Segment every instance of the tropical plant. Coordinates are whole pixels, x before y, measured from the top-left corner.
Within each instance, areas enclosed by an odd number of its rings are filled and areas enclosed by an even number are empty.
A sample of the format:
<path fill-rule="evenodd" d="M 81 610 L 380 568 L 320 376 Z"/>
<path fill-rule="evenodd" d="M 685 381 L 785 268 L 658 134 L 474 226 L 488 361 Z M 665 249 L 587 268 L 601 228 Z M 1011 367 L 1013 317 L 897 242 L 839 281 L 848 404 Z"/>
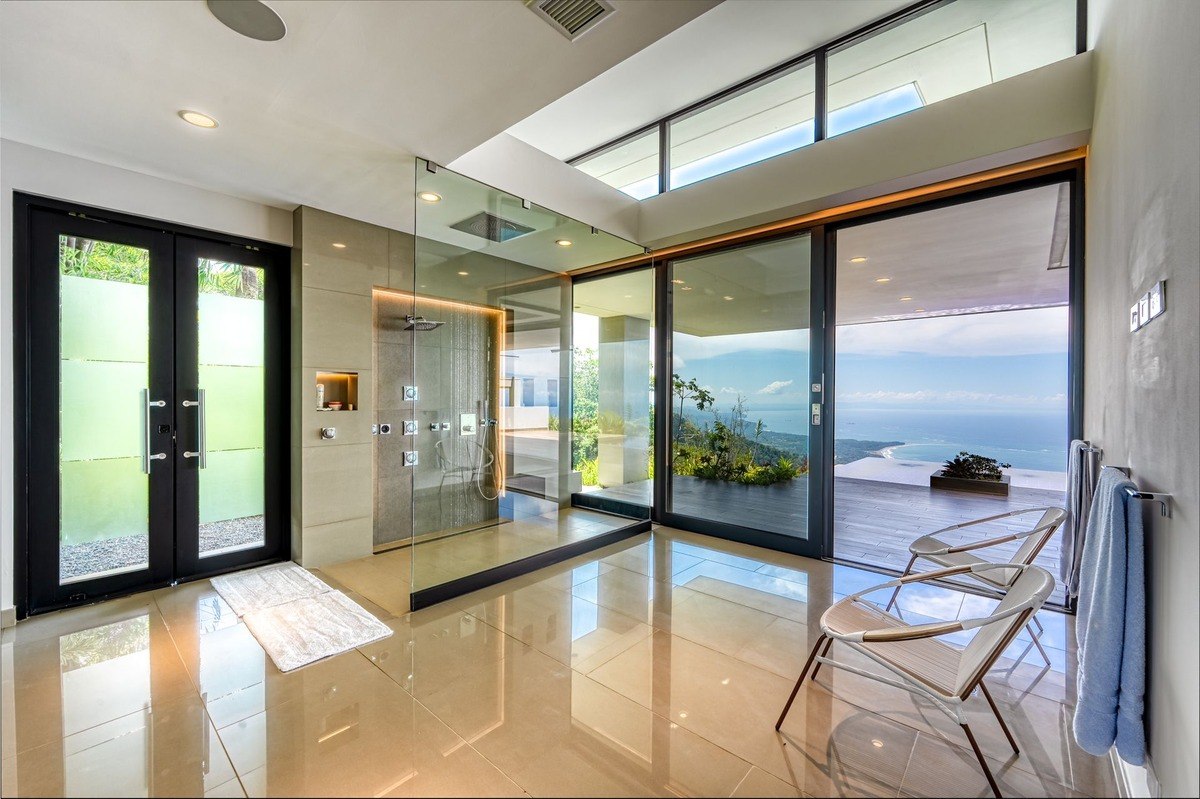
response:
<path fill-rule="evenodd" d="M 1001 470 L 1005 468 L 1011 468 L 1011 464 L 1005 463 L 998 463 L 996 459 L 961 451 L 957 456 L 944 462 L 942 473 L 945 477 L 973 480 L 1000 481 L 1002 476 Z"/>
<path fill-rule="evenodd" d="M 592 486 L 599 486 L 599 472 L 598 461 L 595 457 L 591 459 L 583 460 L 578 463 L 578 469 L 581 473 L 583 485 Z"/>
<path fill-rule="evenodd" d="M 698 384 L 695 377 L 685 381 L 679 374 L 672 374 L 672 386 L 673 394 L 679 397 L 679 411 L 676 421 L 676 428 L 681 427 L 684 416 L 684 405 L 686 400 L 693 400 L 698 410 L 703 411 L 712 406 L 716 400 L 713 394 Z"/>

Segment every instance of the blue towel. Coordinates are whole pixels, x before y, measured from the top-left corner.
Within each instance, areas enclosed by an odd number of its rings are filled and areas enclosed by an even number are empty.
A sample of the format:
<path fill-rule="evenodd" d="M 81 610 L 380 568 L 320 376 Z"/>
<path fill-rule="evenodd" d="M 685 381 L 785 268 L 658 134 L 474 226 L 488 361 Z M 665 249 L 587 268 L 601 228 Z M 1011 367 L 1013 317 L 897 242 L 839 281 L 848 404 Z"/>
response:
<path fill-rule="evenodd" d="M 1105 755 L 1115 743 L 1119 755 L 1131 765 L 1145 764 L 1145 736 L 1143 720 L 1145 681 L 1145 596 L 1143 530 L 1140 501 L 1128 496 L 1126 488 L 1136 488 L 1119 470 L 1108 468 L 1101 470 L 1084 540 L 1076 632 L 1079 663 L 1077 701 L 1073 725 L 1074 735 L 1081 748 L 1094 755 Z"/>

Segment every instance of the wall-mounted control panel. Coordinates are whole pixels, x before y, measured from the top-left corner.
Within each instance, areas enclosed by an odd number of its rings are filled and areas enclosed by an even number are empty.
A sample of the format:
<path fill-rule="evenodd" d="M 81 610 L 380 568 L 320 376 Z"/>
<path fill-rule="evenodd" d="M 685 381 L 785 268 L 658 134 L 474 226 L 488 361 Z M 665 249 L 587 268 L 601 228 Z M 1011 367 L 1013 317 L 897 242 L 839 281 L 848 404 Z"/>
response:
<path fill-rule="evenodd" d="M 1165 312 L 1166 308 L 1165 295 L 1165 280 L 1158 282 L 1132 305 L 1129 312 L 1129 326 L 1130 332 L 1137 331 Z"/>
<path fill-rule="evenodd" d="M 464 413 L 460 414 L 459 425 L 459 432 L 460 436 L 467 436 L 476 435 L 478 428 L 478 416 L 474 413 Z"/>

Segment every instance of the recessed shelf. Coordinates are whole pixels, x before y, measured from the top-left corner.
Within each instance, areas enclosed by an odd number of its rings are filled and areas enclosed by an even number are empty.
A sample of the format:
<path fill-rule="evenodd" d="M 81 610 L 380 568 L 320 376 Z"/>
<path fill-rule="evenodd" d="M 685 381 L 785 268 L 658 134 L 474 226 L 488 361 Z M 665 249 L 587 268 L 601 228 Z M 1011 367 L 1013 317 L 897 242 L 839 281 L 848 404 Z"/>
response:
<path fill-rule="evenodd" d="M 313 401 L 317 403 L 318 410 L 343 412 L 357 410 L 359 406 L 358 397 L 359 372 L 326 371 L 317 371 L 314 388 Z"/>

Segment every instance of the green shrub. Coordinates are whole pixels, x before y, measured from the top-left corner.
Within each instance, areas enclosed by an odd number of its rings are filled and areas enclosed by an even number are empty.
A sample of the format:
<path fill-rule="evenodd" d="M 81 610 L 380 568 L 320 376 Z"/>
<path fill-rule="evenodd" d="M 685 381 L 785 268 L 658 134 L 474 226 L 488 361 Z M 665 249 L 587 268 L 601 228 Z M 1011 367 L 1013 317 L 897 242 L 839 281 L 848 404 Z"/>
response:
<path fill-rule="evenodd" d="M 995 459 L 973 454 L 966 451 L 962 451 L 954 458 L 943 463 L 943 473 L 944 477 L 992 481 L 1000 481 L 1002 476 L 1001 468 L 1011 468 L 1011 464 L 1005 463 L 1001 464 Z"/>
<path fill-rule="evenodd" d="M 588 486 L 600 486 L 599 477 L 598 460 L 594 458 L 589 460 L 585 460 L 579 463 L 579 471 L 581 472 L 583 485 Z"/>

